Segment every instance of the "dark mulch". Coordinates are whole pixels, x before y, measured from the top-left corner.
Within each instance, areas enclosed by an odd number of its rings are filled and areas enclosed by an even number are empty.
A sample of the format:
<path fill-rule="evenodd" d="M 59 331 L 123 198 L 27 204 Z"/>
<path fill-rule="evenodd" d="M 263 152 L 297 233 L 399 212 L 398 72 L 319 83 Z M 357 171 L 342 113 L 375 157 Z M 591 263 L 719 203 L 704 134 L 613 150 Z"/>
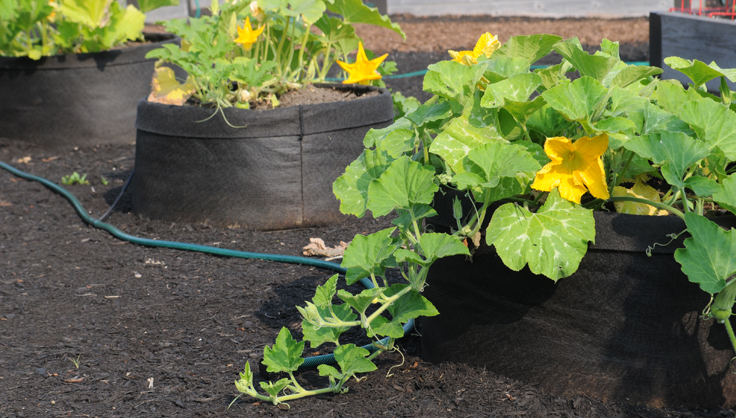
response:
<path fill-rule="evenodd" d="M 178 250 L 148 248 L 126 243 L 84 223 L 65 199 L 36 182 L 25 181 L 0 169 L 0 417 L 73 416 L 137 417 L 142 416 L 385 416 L 680 417 L 733 417 L 734 411 L 661 409 L 602 401 L 581 396 L 565 399 L 546 394 L 534 387 L 480 368 L 457 364 L 432 364 L 422 361 L 416 335 L 399 342 L 405 354 L 389 353 L 378 358 L 379 369 L 359 382 L 351 382 L 346 395 L 326 395 L 292 402 L 290 412 L 248 399 L 226 408 L 236 392 L 233 382 L 247 361 L 256 370 L 264 346 L 272 344 L 282 325 L 297 331 L 300 322 L 295 306 L 312 297 L 314 288 L 334 273 L 318 268 L 255 260 L 224 258 Z M 254 252 L 299 255 L 311 237 L 322 237 L 329 246 L 350 240 L 356 233 L 369 233 L 389 226 L 388 220 L 354 219 L 329 227 L 263 232 L 144 220 L 132 214 L 126 197 L 107 221 L 129 234 L 154 239 L 180 241 Z M 66 186 L 93 216 L 100 217 L 120 192 L 134 164 L 134 144 L 52 151 L 0 139 L 0 161 L 58 183 L 61 177 L 74 171 L 87 174 L 91 185 Z M 396 56 L 403 71 L 416 71 L 441 57 L 427 53 L 407 53 Z M 388 85 L 411 96 L 421 89 L 421 77 L 391 80 Z M 303 383 L 318 380 L 314 371 L 299 374 Z"/>

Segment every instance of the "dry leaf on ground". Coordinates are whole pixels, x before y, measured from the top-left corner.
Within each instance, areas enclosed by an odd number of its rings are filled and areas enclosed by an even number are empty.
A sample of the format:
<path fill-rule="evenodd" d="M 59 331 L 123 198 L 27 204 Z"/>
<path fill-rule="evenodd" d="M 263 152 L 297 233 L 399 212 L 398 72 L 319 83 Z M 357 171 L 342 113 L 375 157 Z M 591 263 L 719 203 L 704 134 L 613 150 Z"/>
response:
<path fill-rule="evenodd" d="M 308 256 L 339 257 L 343 255 L 345 249 L 350 244 L 341 241 L 339 245 L 337 245 L 331 248 L 326 246 L 324 242 L 321 238 L 310 238 L 310 242 L 307 246 L 303 247 L 303 255 Z"/>

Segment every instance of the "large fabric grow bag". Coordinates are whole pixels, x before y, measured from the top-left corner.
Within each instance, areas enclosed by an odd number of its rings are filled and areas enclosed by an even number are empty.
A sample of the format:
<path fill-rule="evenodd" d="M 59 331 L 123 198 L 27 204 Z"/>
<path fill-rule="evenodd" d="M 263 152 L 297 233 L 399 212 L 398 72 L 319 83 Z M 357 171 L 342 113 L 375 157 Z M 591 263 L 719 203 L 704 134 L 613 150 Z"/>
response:
<path fill-rule="evenodd" d="M 485 366 L 491 371 L 536 385 L 548 393 L 568 397 L 583 395 L 606 400 L 647 404 L 651 406 L 730 407 L 736 404 L 736 376 L 729 371 L 729 363 L 734 354 L 724 326 L 713 321 L 703 321 L 700 316 L 710 297 L 688 280 L 673 257 L 675 249 L 682 246 L 682 238 L 666 246 L 655 246 L 649 258 L 644 251 L 655 243 L 666 244 L 671 240 L 666 235 L 685 230 L 684 222 L 678 217 L 652 217 L 596 212 L 596 236 L 576 273 L 555 283 L 546 277 L 532 274 L 527 267 L 516 273 L 505 266 L 493 248 L 482 247 L 470 261 L 462 257 L 442 258 L 431 267 L 425 295 L 439 309 L 440 315 L 422 320 L 422 356 L 432 362 L 452 361 Z M 721 225 L 736 226 L 735 218 L 726 216 L 714 219 Z"/>
<path fill-rule="evenodd" d="M 133 211 L 144 217 L 175 222 L 205 222 L 212 225 L 264 230 L 271 230 L 332 224 L 346 219 L 339 211 L 339 202 L 332 192 L 332 183 L 363 150 L 363 138 L 369 129 L 386 127 L 393 121 L 393 106 L 390 92 L 381 88 L 379 95 L 347 101 L 297 106 L 261 111 L 228 108 L 221 114 L 211 115 L 215 110 L 193 106 L 169 106 L 141 100 L 138 105 L 135 173 L 131 184 Z M 377 89 L 369 86 L 338 86 L 329 87 L 361 94 Z"/>
<path fill-rule="evenodd" d="M 125 144 L 135 141 L 135 119 L 136 105 L 139 99 L 149 95 L 155 60 L 144 58 L 148 52 L 166 43 L 176 41 L 175 36 L 170 34 L 146 34 L 146 39 L 152 42 L 137 46 L 96 53 L 74 54 L 44 57 L 37 61 L 24 57 L 0 57 L 0 136 L 15 140 L 26 141 L 50 148 L 116 143 Z"/>

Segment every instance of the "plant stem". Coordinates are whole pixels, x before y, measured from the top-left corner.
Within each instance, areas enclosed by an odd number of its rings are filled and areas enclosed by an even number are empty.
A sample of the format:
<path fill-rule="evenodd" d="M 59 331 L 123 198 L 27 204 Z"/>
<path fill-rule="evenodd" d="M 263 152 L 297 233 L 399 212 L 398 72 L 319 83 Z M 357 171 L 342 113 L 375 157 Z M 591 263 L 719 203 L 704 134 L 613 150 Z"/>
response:
<path fill-rule="evenodd" d="M 727 319 L 724 321 L 724 325 L 729 336 L 734 352 L 736 352 L 736 336 L 730 322 L 730 319 Z"/>
<path fill-rule="evenodd" d="M 633 158 L 635 154 L 633 152 L 629 151 L 628 152 L 630 153 L 629 157 L 626 162 L 623 169 L 620 173 L 620 176 L 618 173 L 614 173 L 614 177 L 611 188 L 609 189 L 611 190 L 620 184 L 621 181 L 624 177 Z"/>
<path fill-rule="evenodd" d="M 310 33 L 311 25 L 305 22 L 306 27 L 305 30 L 305 34 L 302 40 L 302 42 L 300 46 L 299 59 L 299 63 L 298 68 L 300 72 L 304 68 L 303 61 L 304 52 L 306 48 L 306 46 L 308 39 Z M 299 79 L 298 75 L 295 80 L 295 81 Z"/>
<path fill-rule="evenodd" d="M 386 299 L 383 303 L 381 307 L 380 307 L 364 321 L 364 325 L 368 325 L 374 320 L 382 313 L 395 301 L 405 294 L 412 290 L 412 286 L 408 286 L 394 295 Z"/>
<path fill-rule="evenodd" d="M 684 213 L 673 207 L 666 204 L 652 201 L 646 199 L 626 196 L 622 196 L 618 197 L 612 196 L 607 200 L 612 201 L 630 201 L 639 203 L 643 203 L 657 208 L 667 210 L 667 211 L 684 219 Z"/>

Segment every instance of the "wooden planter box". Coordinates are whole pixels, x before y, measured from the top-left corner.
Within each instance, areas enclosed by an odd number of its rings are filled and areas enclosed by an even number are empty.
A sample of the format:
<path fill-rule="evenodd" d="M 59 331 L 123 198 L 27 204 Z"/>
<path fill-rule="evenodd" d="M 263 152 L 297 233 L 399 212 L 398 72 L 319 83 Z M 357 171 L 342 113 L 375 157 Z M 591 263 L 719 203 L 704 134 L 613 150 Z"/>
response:
<path fill-rule="evenodd" d="M 677 56 L 691 60 L 696 59 L 708 64 L 714 60 L 721 68 L 736 68 L 736 45 L 733 41 L 736 37 L 736 22 L 729 19 L 704 17 L 672 12 L 652 12 L 650 16 L 650 64 L 662 68 L 665 72 L 660 76 L 664 79 L 677 79 L 686 85 L 691 82 L 686 76 L 664 64 L 664 59 L 671 56 Z M 707 83 L 709 91 L 718 91 L 720 79 L 715 79 Z M 736 89 L 736 84 L 730 83 L 732 89 Z"/>

